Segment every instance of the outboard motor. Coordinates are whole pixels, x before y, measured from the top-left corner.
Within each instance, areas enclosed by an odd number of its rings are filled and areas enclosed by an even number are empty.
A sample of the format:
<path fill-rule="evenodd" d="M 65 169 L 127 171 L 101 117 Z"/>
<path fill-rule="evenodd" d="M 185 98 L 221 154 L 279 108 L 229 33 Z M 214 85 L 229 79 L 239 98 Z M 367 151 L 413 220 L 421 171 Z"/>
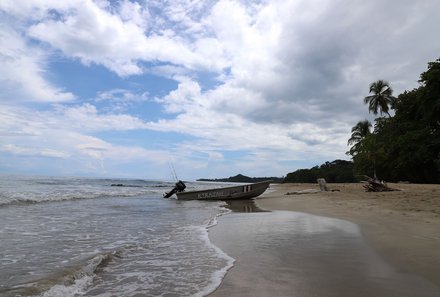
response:
<path fill-rule="evenodd" d="M 164 194 L 164 198 L 168 198 L 172 196 L 174 194 L 178 192 L 183 192 L 185 190 L 186 186 L 183 182 L 184 181 L 179 180 L 175 185 L 175 187 L 169 192 Z"/>

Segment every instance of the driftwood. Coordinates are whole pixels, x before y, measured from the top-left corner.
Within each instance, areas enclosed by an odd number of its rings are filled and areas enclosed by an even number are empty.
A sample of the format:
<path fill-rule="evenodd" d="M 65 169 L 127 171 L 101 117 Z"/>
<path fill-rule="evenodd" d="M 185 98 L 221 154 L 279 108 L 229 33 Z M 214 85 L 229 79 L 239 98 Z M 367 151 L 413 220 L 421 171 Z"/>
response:
<path fill-rule="evenodd" d="M 319 191 L 321 190 L 313 189 L 307 189 L 303 190 L 296 191 L 290 192 L 288 192 L 284 195 L 294 195 L 309 194 L 313 194 L 321 192 Z"/>
<path fill-rule="evenodd" d="M 367 176 L 364 177 L 368 180 L 366 181 L 364 181 L 364 185 L 363 186 L 367 192 L 379 192 L 392 191 L 396 191 L 398 190 L 388 187 L 387 184 L 383 181 L 379 181 L 378 179 L 374 179 Z"/>
<path fill-rule="evenodd" d="M 337 189 L 330 189 L 327 185 L 326 180 L 323 178 L 319 178 L 318 177 L 317 182 L 320 188 L 320 190 L 314 189 L 308 189 L 291 192 L 286 193 L 285 195 L 294 195 L 307 194 L 311 194 L 328 191 L 334 192 L 337 191 L 339 192 L 341 190 Z"/>

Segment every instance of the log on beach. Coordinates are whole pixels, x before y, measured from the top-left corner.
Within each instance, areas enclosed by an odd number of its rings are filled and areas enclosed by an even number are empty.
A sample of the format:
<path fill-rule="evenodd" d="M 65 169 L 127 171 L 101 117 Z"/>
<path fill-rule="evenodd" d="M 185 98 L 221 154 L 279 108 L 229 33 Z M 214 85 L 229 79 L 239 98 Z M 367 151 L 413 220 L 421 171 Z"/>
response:
<path fill-rule="evenodd" d="M 363 186 L 367 192 L 380 192 L 393 191 L 397 191 L 399 190 L 388 187 L 386 183 L 383 181 L 379 181 L 378 179 L 374 179 L 367 176 L 365 176 L 367 179 L 368 180 L 363 183 L 365 183 Z"/>

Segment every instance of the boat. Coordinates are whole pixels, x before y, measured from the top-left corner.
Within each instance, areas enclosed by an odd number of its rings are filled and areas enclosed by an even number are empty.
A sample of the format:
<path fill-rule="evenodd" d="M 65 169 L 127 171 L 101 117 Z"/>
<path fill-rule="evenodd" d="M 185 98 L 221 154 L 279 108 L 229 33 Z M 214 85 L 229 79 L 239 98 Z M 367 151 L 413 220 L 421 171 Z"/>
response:
<path fill-rule="evenodd" d="M 191 191 L 185 191 L 186 185 L 182 181 L 178 181 L 173 189 L 169 192 L 164 194 L 164 198 L 168 198 L 175 194 L 176 194 L 178 200 L 228 200 L 249 199 L 254 198 L 262 194 L 268 188 L 271 181 L 270 180 L 249 184 L 236 185 L 228 187 L 216 188 L 203 190 Z"/>

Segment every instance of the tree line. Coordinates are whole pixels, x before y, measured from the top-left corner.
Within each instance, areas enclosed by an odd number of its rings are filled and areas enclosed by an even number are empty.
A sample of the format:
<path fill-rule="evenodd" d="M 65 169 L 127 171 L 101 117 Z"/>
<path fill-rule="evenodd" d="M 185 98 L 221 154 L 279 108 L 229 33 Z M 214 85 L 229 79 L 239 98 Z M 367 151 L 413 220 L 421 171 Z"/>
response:
<path fill-rule="evenodd" d="M 389 83 L 384 80 L 379 80 L 370 84 L 370 95 L 364 98 L 364 103 L 368 104 L 368 108 L 376 117 L 373 124 L 367 120 L 360 121 L 352 129 L 351 138 L 347 141 L 350 148 L 347 154 L 352 157 L 354 174 L 374 176 L 387 181 L 407 181 L 421 183 L 440 183 L 440 58 L 428 64 L 427 70 L 420 75 L 419 87 L 409 91 L 405 91 L 396 97 L 393 96 L 393 91 Z"/>
<path fill-rule="evenodd" d="M 360 121 L 351 129 L 351 136 L 348 140 L 349 149 L 347 155 L 351 156 L 353 161 L 337 160 L 307 169 L 300 169 L 286 175 L 284 182 L 305 183 L 316 183 L 317 178 L 324 178 L 329 182 L 354 182 L 362 179 L 366 175 L 391 182 L 406 181 L 418 183 L 440 183 L 440 59 L 428 63 L 427 70 L 421 74 L 418 87 L 394 97 L 390 83 L 384 80 L 378 80 L 370 84 L 369 95 L 362 99 L 368 106 L 368 110 L 376 116 L 374 124 L 367 120 Z"/>
<path fill-rule="evenodd" d="M 309 169 L 300 169 L 293 172 L 287 174 L 283 182 L 286 183 L 316 183 L 318 178 L 325 178 L 327 182 L 336 183 L 349 182 L 353 182 L 358 181 L 354 175 L 353 170 L 353 162 L 344 160 L 335 160 L 331 162 L 326 162 L 322 165 L 313 167 Z"/>
<path fill-rule="evenodd" d="M 220 182 L 233 182 L 248 183 L 252 183 L 270 180 L 274 183 L 281 183 L 283 180 L 283 178 L 277 177 L 250 177 L 240 174 L 238 174 L 238 175 L 227 178 L 209 179 L 205 178 L 197 179 L 197 181 L 201 181 Z"/>

